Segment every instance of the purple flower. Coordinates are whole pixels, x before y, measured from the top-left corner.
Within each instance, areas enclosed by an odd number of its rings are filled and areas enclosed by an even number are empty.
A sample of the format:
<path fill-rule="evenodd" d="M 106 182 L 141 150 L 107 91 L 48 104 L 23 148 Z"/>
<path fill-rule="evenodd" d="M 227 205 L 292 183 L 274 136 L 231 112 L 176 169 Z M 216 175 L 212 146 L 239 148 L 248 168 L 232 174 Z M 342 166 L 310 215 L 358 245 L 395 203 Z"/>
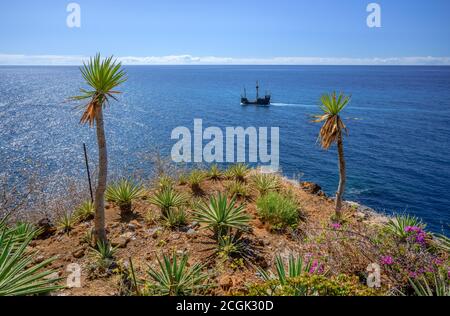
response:
<path fill-rule="evenodd" d="M 394 259 L 390 256 L 385 256 L 381 257 L 381 264 L 386 265 L 392 265 L 394 263 Z"/>
<path fill-rule="evenodd" d="M 407 240 L 410 242 L 419 244 L 423 246 L 426 245 L 426 239 L 427 235 L 425 231 L 420 227 L 416 226 L 408 226 L 405 228 L 405 232 L 409 234 Z"/>
<path fill-rule="evenodd" d="M 338 223 L 334 223 L 331 225 L 334 230 L 338 230 L 341 229 L 342 225 Z"/>

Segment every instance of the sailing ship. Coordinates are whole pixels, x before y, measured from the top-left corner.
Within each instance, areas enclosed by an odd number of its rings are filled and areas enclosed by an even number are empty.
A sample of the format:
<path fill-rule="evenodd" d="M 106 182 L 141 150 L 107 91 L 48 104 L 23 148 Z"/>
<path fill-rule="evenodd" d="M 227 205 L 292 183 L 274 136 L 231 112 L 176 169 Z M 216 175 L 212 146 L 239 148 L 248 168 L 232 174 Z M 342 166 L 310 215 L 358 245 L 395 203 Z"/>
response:
<path fill-rule="evenodd" d="M 247 97 L 246 89 L 244 87 L 244 95 L 241 95 L 241 104 L 244 105 L 255 105 L 266 106 L 270 105 L 271 101 L 271 96 L 267 91 L 265 95 L 262 99 L 259 95 L 259 91 L 260 87 L 259 86 L 259 82 L 257 82 L 256 85 L 256 100 L 249 100 Z"/>

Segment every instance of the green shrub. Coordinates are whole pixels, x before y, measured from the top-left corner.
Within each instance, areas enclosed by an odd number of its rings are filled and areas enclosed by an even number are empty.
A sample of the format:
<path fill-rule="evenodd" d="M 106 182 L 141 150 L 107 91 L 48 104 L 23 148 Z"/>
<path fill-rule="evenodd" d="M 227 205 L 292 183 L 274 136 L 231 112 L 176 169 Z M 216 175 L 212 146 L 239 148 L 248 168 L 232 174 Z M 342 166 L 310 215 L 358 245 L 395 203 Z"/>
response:
<path fill-rule="evenodd" d="M 281 187 L 281 183 L 279 177 L 275 175 L 269 174 L 257 174 L 252 177 L 252 182 L 255 188 L 259 193 L 262 197 L 270 192 L 278 191 Z"/>
<path fill-rule="evenodd" d="M 386 226 L 387 230 L 398 238 L 403 240 L 407 238 L 409 233 L 407 231 L 407 227 L 419 227 L 424 230 L 427 226 L 418 218 L 413 216 L 407 215 L 398 215 L 391 219 L 390 219 Z"/>
<path fill-rule="evenodd" d="M 0 223 L 0 296 L 24 296 L 48 293 L 62 288 L 54 284 L 61 279 L 53 279 L 48 277 L 56 272 L 56 270 L 45 270 L 45 268 L 55 260 L 54 258 L 48 259 L 38 264 L 34 264 L 36 257 L 36 253 L 28 250 L 29 244 L 36 235 L 36 231 L 32 230 L 25 230 L 23 226 L 17 231 L 8 229 L 2 220 Z"/>
<path fill-rule="evenodd" d="M 217 239 L 222 236 L 228 235 L 232 229 L 242 230 L 247 228 L 251 217 L 245 212 L 244 206 L 236 206 L 236 198 L 234 198 L 228 203 L 227 197 L 220 193 L 216 196 L 211 196 L 209 204 L 205 203 L 197 210 L 194 211 L 194 219 L 201 223 L 206 225 L 205 228 L 210 229 L 214 232 L 214 235 Z"/>
<path fill-rule="evenodd" d="M 323 275 L 313 274 L 303 274 L 298 277 L 292 278 L 287 278 L 285 284 L 280 284 L 280 280 L 275 280 L 267 281 L 262 284 L 254 284 L 249 286 L 246 294 L 249 296 L 376 296 L 384 294 L 379 291 L 370 288 L 360 283 L 358 277 L 354 276 L 341 275 L 334 277 L 327 277 Z"/>
<path fill-rule="evenodd" d="M 160 208 L 163 217 L 166 217 L 171 208 L 178 208 L 184 206 L 187 202 L 188 199 L 186 195 L 178 192 L 173 189 L 167 189 L 165 190 L 159 191 L 152 196 L 149 200 L 150 203 Z"/>
<path fill-rule="evenodd" d="M 76 209 L 74 215 L 81 221 L 88 221 L 94 219 L 95 215 L 95 208 L 94 204 L 91 200 L 87 200 Z"/>
<path fill-rule="evenodd" d="M 105 197 L 106 197 L 107 201 L 112 202 L 119 206 L 120 209 L 123 214 L 130 213 L 132 210 L 132 202 L 137 199 L 144 197 L 144 191 L 141 186 L 127 179 L 123 179 L 108 186 Z"/>
<path fill-rule="evenodd" d="M 271 192 L 259 198 L 256 203 L 258 213 L 262 220 L 270 223 L 273 229 L 278 230 L 286 229 L 287 227 L 296 228 L 300 219 L 300 207 L 292 196 L 286 196 L 276 192 Z"/>
<path fill-rule="evenodd" d="M 162 262 L 158 257 L 158 268 L 156 269 L 149 267 L 148 274 L 153 281 L 147 284 L 147 291 L 149 295 L 172 296 L 191 296 L 200 293 L 207 288 L 206 281 L 208 276 L 202 272 L 203 266 L 200 264 L 195 264 L 189 267 L 188 266 L 188 255 L 183 255 L 179 260 L 174 252 L 171 258 L 165 255 L 164 254 Z"/>

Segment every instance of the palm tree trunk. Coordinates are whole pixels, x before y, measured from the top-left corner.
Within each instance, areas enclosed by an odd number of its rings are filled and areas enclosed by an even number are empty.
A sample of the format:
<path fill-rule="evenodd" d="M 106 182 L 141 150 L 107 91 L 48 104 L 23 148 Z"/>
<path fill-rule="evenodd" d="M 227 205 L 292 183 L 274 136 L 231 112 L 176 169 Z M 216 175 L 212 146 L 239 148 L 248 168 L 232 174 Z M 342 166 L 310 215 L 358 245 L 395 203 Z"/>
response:
<path fill-rule="evenodd" d="M 346 181 L 346 166 L 344 154 L 343 141 L 342 134 L 340 134 L 338 138 L 337 145 L 338 149 L 339 167 L 339 175 L 340 177 L 338 190 L 336 194 L 336 217 L 338 220 L 342 219 L 342 202 L 345 189 Z"/>
<path fill-rule="evenodd" d="M 106 242 L 105 219 L 105 208 L 104 197 L 106 188 L 107 178 L 107 153 L 105 133 L 104 128 L 103 115 L 101 105 L 98 110 L 98 114 L 96 116 L 96 127 L 98 147 L 99 159 L 99 167 L 98 182 L 96 190 L 95 199 L 95 233 L 94 233 L 96 241 Z"/>

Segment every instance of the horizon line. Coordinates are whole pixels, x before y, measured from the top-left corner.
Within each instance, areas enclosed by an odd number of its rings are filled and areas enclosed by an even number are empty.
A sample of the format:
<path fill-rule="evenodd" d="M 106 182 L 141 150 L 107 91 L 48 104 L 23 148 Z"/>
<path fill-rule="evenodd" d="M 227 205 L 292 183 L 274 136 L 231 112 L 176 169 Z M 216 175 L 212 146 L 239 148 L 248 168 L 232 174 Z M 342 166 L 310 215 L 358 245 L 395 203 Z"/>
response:
<path fill-rule="evenodd" d="M 352 58 L 354 57 L 282 57 L 260 58 L 224 57 L 208 56 L 198 57 L 200 56 L 184 55 L 150 56 L 143 57 L 135 56 L 129 56 L 117 57 L 117 60 L 126 66 L 143 66 L 147 65 L 162 66 L 166 65 L 171 66 L 196 65 L 201 66 L 266 66 L 356 66 L 450 66 L 450 57 L 419 56 L 405 57 L 390 57 L 386 58 L 374 57 Z M 0 54 L 0 66 L 81 66 L 89 57 L 78 55 L 36 55 L 14 54 Z"/>

